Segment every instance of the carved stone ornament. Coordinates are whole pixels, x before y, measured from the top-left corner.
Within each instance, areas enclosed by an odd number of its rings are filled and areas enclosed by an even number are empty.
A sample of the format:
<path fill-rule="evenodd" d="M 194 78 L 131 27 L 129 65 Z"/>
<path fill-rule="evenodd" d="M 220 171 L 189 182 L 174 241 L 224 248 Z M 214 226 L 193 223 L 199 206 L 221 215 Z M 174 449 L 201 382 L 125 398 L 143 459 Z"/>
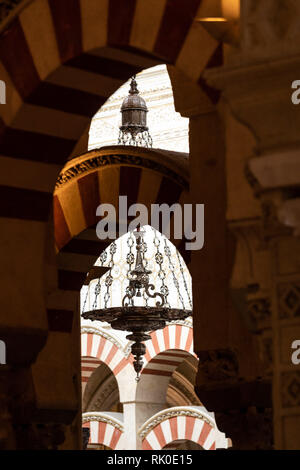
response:
<path fill-rule="evenodd" d="M 116 154 L 108 155 L 101 155 L 91 156 L 96 152 L 93 150 L 87 153 L 87 158 L 79 163 L 76 163 L 60 173 L 56 183 L 56 189 L 62 186 L 68 182 L 80 176 L 89 171 L 105 167 L 116 165 L 133 165 L 138 167 L 152 170 L 160 173 L 173 180 L 184 188 L 187 188 L 187 183 L 183 178 L 166 166 L 149 159 L 135 155 Z"/>
<path fill-rule="evenodd" d="M 235 379 L 238 375 L 238 362 L 235 354 L 233 351 L 225 349 L 218 349 L 220 350 L 207 351 L 199 354 L 199 369 L 208 381 L 221 381 L 231 379 Z"/>
<path fill-rule="evenodd" d="M 252 326 L 252 330 L 255 334 L 262 330 L 270 327 L 271 316 L 270 299 L 268 298 L 255 298 L 257 299 L 252 299 L 247 302 L 247 313 L 249 317 Z"/>
<path fill-rule="evenodd" d="M 85 423 L 93 421 L 103 422 L 104 423 L 109 424 L 124 433 L 124 429 L 123 425 L 116 420 L 107 416 L 102 415 L 100 412 L 88 412 L 83 415 L 82 422 Z"/>
<path fill-rule="evenodd" d="M 162 414 L 158 416 L 145 425 L 139 430 L 138 434 L 142 439 L 155 427 L 160 423 L 171 418 L 179 416 L 187 416 L 197 418 L 207 423 L 214 428 L 215 427 L 214 423 L 205 416 L 196 410 L 173 410 L 175 411 L 170 411 Z"/>

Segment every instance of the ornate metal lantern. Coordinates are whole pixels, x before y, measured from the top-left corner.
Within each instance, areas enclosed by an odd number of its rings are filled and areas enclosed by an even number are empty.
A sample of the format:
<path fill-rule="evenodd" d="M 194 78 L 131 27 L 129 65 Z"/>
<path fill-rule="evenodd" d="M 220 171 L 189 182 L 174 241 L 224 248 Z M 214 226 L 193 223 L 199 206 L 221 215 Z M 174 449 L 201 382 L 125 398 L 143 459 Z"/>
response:
<path fill-rule="evenodd" d="M 87 311 L 83 310 L 82 317 L 91 320 L 96 320 L 109 323 L 113 329 L 132 332 L 125 337 L 132 342 L 131 351 L 134 356 L 134 368 L 137 373 L 137 381 L 143 366 L 143 361 L 142 357 L 146 351 L 144 341 L 151 339 L 149 332 L 164 328 L 167 322 L 182 320 L 191 315 L 192 311 L 185 308 L 180 291 L 178 280 L 173 272 L 174 283 L 178 291 L 183 308 L 171 308 L 167 300 L 169 291 L 164 281 L 165 274 L 162 268 L 163 256 L 159 249 L 159 240 L 155 234 L 154 241 L 156 248 L 155 261 L 159 267 L 159 278 L 162 282 L 160 292 L 155 292 L 155 286 L 149 282 L 152 271 L 145 267 L 145 252 L 147 248 L 144 239 L 145 231 L 138 229 L 132 233 L 129 246 L 130 250 L 126 257 L 130 268 L 127 275 L 128 285 L 120 307 L 107 307 L 107 296 L 105 302 L 104 308 L 97 308 L 97 300 L 101 287 L 99 279 L 95 289 L 95 299 L 92 310 Z M 113 280 L 110 272 L 104 281 L 108 292 Z M 116 243 L 112 243 L 110 247 L 111 261 L 116 251 Z M 165 244 L 165 252 L 172 266 L 170 249 Z M 132 252 L 135 237 L 136 257 Z M 180 261 L 180 269 L 183 275 L 182 265 Z M 186 281 L 183 282 L 187 291 Z M 189 301 L 191 307 L 190 296 Z"/>
<path fill-rule="evenodd" d="M 152 147 L 152 139 L 149 133 L 147 125 L 147 114 L 148 110 L 144 99 L 139 94 L 135 77 L 134 75 L 131 80 L 129 95 L 124 100 L 121 107 L 122 121 L 120 128 L 118 143 L 120 145 L 129 145 L 147 147 Z"/>

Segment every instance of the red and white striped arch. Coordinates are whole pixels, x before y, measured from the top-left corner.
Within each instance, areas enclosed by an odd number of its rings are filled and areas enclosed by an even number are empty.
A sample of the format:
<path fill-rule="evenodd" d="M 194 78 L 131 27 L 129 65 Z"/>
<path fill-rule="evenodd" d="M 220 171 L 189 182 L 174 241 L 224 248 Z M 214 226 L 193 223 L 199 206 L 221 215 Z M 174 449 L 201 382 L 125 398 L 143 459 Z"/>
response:
<path fill-rule="evenodd" d="M 102 363 L 99 359 L 91 357 L 82 357 L 81 360 L 81 372 L 82 392 L 82 396 L 83 396 L 85 389 L 86 386 L 89 379 L 93 373 L 99 366 Z"/>
<path fill-rule="evenodd" d="M 102 444 L 114 450 L 122 448 L 123 428 L 116 420 L 112 420 L 105 417 L 98 416 L 97 420 L 92 418 L 90 420 L 83 423 L 83 427 L 89 428 L 90 430 L 89 444 Z"/>
<path fill-rule="evenodd" d="M 213 425 L 199 418 L 192 416 L 182 416 L 178 415 L 165 420 L 153 427 L 149 433 L 143 438 L 142 445 L 143 450 L 156 450 L 163 449 L 168 444 L 174 441 L 182 439 L 192 441 L 200 445 L 205 450 L 216 450 L 216 431 Z"/>
<path fill-rule="evenodd" d="M 150 400 L 154 402 L 159 403 L 166 398 L 170 379 L 173 373 L 179 366 L 182 362 L 190 356 L 194 357 L 196 363 L 197 359 L 193 351 L 193 331 L 192 326 L 178 324 L 169 324 L 162 330 L 158 330 L 151 333 L 151 339 L 145 343 L 146 347 L 145 364 L 142 370 L 140 380 L 137 385 L 136 394 L 136 399 L 144 401 Z"/>
<path fill-rule="evenodd" d="M 193 350 L 193 330 L 192 326 L 188 326 L 179 324 L 172 324 L 167 326 L 161 330 L 157 330 L 151 333 L 151 342 L 150 340 L 145 343 L 146 347 L 145 362 L 148 363 L 154 359 L 157 355 L 169 350 L 180 350 L 196 356 Z M 174 358 L 176 353 L 174 351 Z"/>
<path fill-rule="evenodd" d="M 179 324 L 173 324 L 167 326 L 162 330 L 155 331 L 151 333 L 151 340 L 145 342 L 146 346 L 145 365 L 142 372 L 137 392 L 139 395 L 144 387 L 148 387 L 149 381 L 146 377 L 153 376 L 166 377 L 166 381 L 161 382 L 161 387 L 167 387 L 169 379 L 180 364 L 191 355 L 197 358 L 193 351 L 193 328 L 188 326 Z M 82 392 L 83 394 L 87 383 L 92 374 L 99 366 L 101 362 L 106 364 L 111 370 L 119 383 L 119 377 L 122 383 L 125 378 L 118 375 L 129 365 L 132 375 L 134 372 L 132 364 L 133 360 L 133 356 L 126 357 L 123 350 L 122 346 L 118 346 L 114 340 L 104 336 L 101 331 L 87 332 L 83 330 L 81 337 L 82 377 Z"/>
<path fill-rule="evenodd" d="M 196 357 L 193 351 L 193 331 L 192 327 L 178 324 L 167 325 L 163 330 L 158 330 L 151 333 L 151 340 L 146 342 L 145 366 L 142 373 L 146 374 L 150 374 L 155 371 L 161 371 L 161 375 L 171 375 L 180 363 L 191 354 Z M 127 365 L 132 364 L 133 359 L 132 354 L 127 358 L 121 348 L 112 339 L 102 336 L 100 329 L 99 332 L 82 332 L 81 339 L 82 373 L 82 383 L 85 384 L 96 368 L 103 362 L 110 368 L 116 377 Z"/>
<path fill-rule="evenodd" d="M 132 363 L 132 357 L 126 358 L 121 348 L 117 346 L 114 341 L 101 335 L 101 331 L 92 333 L 82 332 L 81 337 L 82 374 L 82 384 L 84 388 L 91 375 L 101 362 L 105 363 L 111 370 L 113 374 L 117 377 L 118 375 L 127 365 Z"/>
<path fill-rule="evenodd" d="M 164 352 L 160 353 L 152 359 L 150 361 L 144 368 L 142 371 L 142 376 L 147 375 L 163 376 L 170 377 L 180 364 L 191 355 L 187 351 L 173 350 L 169 350 Z"/>

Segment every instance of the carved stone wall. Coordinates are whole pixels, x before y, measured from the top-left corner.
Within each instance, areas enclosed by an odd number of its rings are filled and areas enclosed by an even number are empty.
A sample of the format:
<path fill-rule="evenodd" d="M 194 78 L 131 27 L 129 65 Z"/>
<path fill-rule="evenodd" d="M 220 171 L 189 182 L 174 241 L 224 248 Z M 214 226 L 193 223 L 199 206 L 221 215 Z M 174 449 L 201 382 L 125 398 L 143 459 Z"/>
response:
<path fill-rule="evenodd" d="M 292 55 L 299 52 L 299 42 L 300 36 L 298 20 L 300 12 L 300 6 L 298 0 L 280 0 L 275 2 L 271 0 L 243 0 L 241 3 L 241 15 L 243 34 L 243 39 L 242 43 L 243 51 L 243 60 L 257 59 L 262 60 L 267 58 L 285 55 Z"/>
<path fill-rule="evenodd" d="M 277 425 L 275 429 L 275 439 L 280 447 L 290 449 L 299 449 L 300 409 L 300 366 L 292 363 L 292 341 L 300 339 L 300 273 L 300 240 L 290 237 L 282 237 L 272 241 L 273 263 L 273 280 L 274 284 L 272 300 L 273 304 L 273 328 L 276 332 L 274 352 L 274 415 Z"/>

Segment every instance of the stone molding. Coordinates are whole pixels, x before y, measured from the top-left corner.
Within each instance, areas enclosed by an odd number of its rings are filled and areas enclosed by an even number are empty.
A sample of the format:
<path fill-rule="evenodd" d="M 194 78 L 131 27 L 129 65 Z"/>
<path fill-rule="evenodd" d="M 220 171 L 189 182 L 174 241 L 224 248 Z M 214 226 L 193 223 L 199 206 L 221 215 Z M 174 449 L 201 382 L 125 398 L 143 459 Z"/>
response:
<path fill-rule="evenodd" d="M 112 336 L 94 327 L 82 326 L 81 329 L 81 334 L 87 333 L 88 334 L 95 334 L 103 337 L 111 342 L 117 346 L 119 350 L 123 352 L 126 358 L 126 352 L 127 346 L 125 350 L 123 345 L 122 347 L 122 344 Z"/>
<path fill-rule="evenodd" d="M 103 422 L 104 423 L 109 424 L 122 432 L 124 432 L 124 426 L 120 421 L 113 417 L 101 412 L 87 412 L 82 414 L 82 423 L 85 423 L 93 421 Z"/>
<path fill-rule="evenodd" d="M 261 156 L 250 158 L 248 165 L 249 171 L 258 184 L 260 191 L 271 189 L 285 188 L 293 186 L 300 186 L 300 157 L 298 149 L 285 149 L 287 150 L 282 150 Z"/>
<path fill-rule="evenodd" d="M 188 186 L 186 179 L 170 168 L 150 158 L 144 157 L 145 149 L 141 149 L 140 154 L 119 153 L 117 149 L 109 154 L 105 153 L 101 153 L 101 149 L 97 150 L 93 149 L 67 165 L 61 172 L 58 177 L 56 184 L 56 190 L 60 188 L 67 183 L 85 174 L 90 171 L 106 168 L 109 166 L 124 165 L 135 166 L 155 171 L 171 179 L 176 183 L 184 188 Z"/>
<path fill-rule="evenodd" d="M 155 427 L 162 422 L 171 418 L 179 416 L 188 416 L 203 420 L 213 428 L 215 428 L 215 423 L 210 419 L 202 413 L 195 408 L 181 407 L 174 407 L 176 408 L 171 408 L 160 412 L 153 416 L 143 424 L 141 428 L 139 429 L 138 434 L 143 440 L 149 432 Z"/>

